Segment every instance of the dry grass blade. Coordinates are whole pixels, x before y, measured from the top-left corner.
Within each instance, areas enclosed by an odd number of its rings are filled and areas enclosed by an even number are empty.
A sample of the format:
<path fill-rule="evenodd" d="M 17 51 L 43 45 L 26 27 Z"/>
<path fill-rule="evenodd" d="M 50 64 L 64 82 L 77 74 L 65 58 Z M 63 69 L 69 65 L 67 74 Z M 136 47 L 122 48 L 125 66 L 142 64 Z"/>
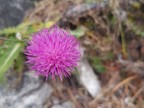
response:
<path fill-rule="evenodd" d="M 81 108 L 79 103 L 78 103 L 76 99 L 73 95 L 71 90 L 69 88 L 67 89 L 69 96 L 70 94 L 70 97 L 74 103 L 76 107 L 77 108 Z"/>
<path fill-rule="evenodd" d="M 137 91 L 133 97 L 132 98 L 133 101 L 135 101 L 138 96 L 143 92 L 144 92 L 144 86 L 143 86 L 138 90 Z"/>
<path fill-rule="evenodd" d="M 117 91 L 118 89 L 119 91 L 119 88 L 133 80 L 139 77 L 136 75 L 132 76 L 131 76 L 127 78 L 119 83 L 113 88 L 111 93 L 113 93 Z"/>

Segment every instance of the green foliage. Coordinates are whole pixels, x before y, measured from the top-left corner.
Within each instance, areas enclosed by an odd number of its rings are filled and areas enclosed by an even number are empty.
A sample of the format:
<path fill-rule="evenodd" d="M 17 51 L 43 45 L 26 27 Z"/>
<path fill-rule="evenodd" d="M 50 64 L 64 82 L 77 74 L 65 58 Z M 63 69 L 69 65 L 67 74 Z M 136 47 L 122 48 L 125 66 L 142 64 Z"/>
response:
<path fill-rule="evenodd" d="M 129 19 L 128 21 L 127 19 L 127 24 L 136 34 L 141 36 L 144 37 L 144 26 L 141 24 L 137 24 L 133 21 Z"/>
<path fill-rule="evenodd" d="M 30 26 L 30 23 L 26 22 L 25 22 L 21 24 L 16 27 L 9 27 L 2 30 L 0 30 L 0 35 L 8 35 L 20 32 L 24 32 L 26 29 L 26 27 Z"/>
<path fill-rule="evenodd" d="M 113 60 L 114 58 L 114 56 L 113 52 L 109 52 L 105 54 L 105 60 Z"/>
<path fill-rule="evenodd" d="M 3 30 L 0 31 L 0 34 L 5 34 L 6 35 L 18 32 L 18 31 L 19 30 L 14 27 L 10 27 L 8 28 L 7 28 Z"/>
<path fill-rule="evenodd" d="M 13 42 L 9 43 L 10 42 L 5 42 L 5 45 L 3 46 L 1 46 L 0 63 L 0 80 L 1 82 L 4 78 L 4 75 L 5 73 L 8 69 L 13 63 L 14 59 L 18 56 L 18 54 L 20 51 L 23 45 L 22 43 L 18 42 L 17 43 Z"/>
<path fill-rule="evenodd" d="M 72 35 L 76 36 L 78 38 L 82 37 L 82 35 L 83 37 L 85 33 L 85 29 L 84 31 L 83 29 L 79 27 L 80 28 L 78 28 L 75 30 L 70 31 Z"/>
<path fill-rule="evenodd" d="M 15 27 L 11 27 L 0 30 L 0 82 L 4 81 L 5 77 L 4 76 L 7 71 L 10 67 L 14 65 L 14 69 L 15 68 L 17 72 L 22 72 L 24 64 L 24 58 L 23 54 L 24 46 L 26 45 L 26 41 L 24 40 L 30 39 L 30 37 L 29 35 L 33 33 L 42 28 L 47 28 L 53 25 L 55 23 L 52 21 L 48 21 L 50 22 L 42 23 L 36 23 L 24 22 L 19 25 Z M 20 37 L 17 37 L 17 35 L 18 33 Z"/>
<path fill-rule="evenodd" d="M 24 59 L 25 61 L 24 55 L 21 51 L 18 56 L 15 60 L 14 68 L 16 71 L 17 72 L 22 72 L 24 68 Z"/>
<path fill-rule="evenodd" d="M 92 64 L 95 70 L 98 70 L 96 71 L 102 73 L 106 71 L 106 69 L 104 65 L 103 65 L 101 60 L 99 60 L 101 59 L 97 57 L 93 57 L 92 62 Z"/>

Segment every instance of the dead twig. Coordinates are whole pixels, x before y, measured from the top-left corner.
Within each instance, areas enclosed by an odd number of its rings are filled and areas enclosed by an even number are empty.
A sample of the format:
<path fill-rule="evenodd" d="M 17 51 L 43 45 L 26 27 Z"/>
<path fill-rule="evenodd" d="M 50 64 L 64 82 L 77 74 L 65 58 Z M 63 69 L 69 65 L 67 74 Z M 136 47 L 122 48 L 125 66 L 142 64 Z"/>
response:
<path fill-rule="evenodd" d="M 70 97 L 75 104 L 76 106 L 76 108 L 81 108 L 80 104 L 78 103 L 76 99 L 73 95 L 70 89 L 68 88 L 67 90 Z"/>
<path fill-rule="evenodd" d="M 112 94 L 118 90 L 119 88 L 133 80 L 139 77 L 136 75 L 133 76 L 131 76 L 117 84 L 112 90 L 111 94 Z"/>
<path fill-rule="evenodd" d="M 118 63 L 120 63 L 123 67 L 125 71 L 131 72 L 136 74 L 142 77 L 144 76 L 144 62 L 141 61 L 135 62 L 124 60 L 119 60 Z"/>

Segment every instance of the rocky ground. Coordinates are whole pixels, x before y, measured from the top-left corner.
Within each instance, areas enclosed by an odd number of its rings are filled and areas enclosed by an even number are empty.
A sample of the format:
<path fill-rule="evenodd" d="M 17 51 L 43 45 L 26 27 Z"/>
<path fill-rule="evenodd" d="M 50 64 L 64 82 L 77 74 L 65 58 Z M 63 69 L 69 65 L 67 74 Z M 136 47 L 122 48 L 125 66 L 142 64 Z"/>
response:
<path fill-rule="evenodd" d="M 33 7 L 34 3 L 34 0 L 0 0 L 0 29 L 10 26 L 14 26 L 20 23 L 23 19 L 27 19 L 30 21 L 42 22 L 46 23 L 51 21 L 57 24 L 61 27 L 67 27 L 71 30 L 78 30 L 78 34 L 82 49 L 84 49 L 82 57 L 78 71 L 81 72 L 73 75 L 68 79 L 64 79 L 63 81 L 55 80 L 48 79 L 48 81 L 40 77 L 35 77 L 32 72 L 24 70 L 17 86 L 15 86 L 15 82 L 17 82 L 18 78 L 17 76 L 11 76 L 16 73 L 8 72 L 7 74 L 8 84 L 6 85 L 0 86 L 0 107 L 5 108 L 92 108 L 98 108 L 96 107 L 105 108 L 143 108 L 144 104 L 143 98 L 144 88 L 144 82 L 143 78 L 144 74 L 144 61 L 144 48 L 143 41 L 144 43 L 143 32 L 143 17 L 144 8 L 143 10 L 144 2 L 141 0 L 116 0 L 101 0 L 103 3 L 88 3 L 92 0 L 76 0 L 71 2 L 63 0 L 42 0 L 37 3 L 34 9 L 30 10 L 29 9 Z M 79 33 L 82 29 L 85 33 Z M 27 10 L 28 10 L 29 10 L 26 15 L 24 15 Z M 109 5 L 107 1 L 111 1 Z"/>
<path fill-rule="evenodd" d="M 0 29 L 5 28 L 3 27 L 14 26 L 18 24 L 22 21 L 26 11 L 34 6 L 34 1 L 37 1 L 35 0 L 0 0 Z"/>

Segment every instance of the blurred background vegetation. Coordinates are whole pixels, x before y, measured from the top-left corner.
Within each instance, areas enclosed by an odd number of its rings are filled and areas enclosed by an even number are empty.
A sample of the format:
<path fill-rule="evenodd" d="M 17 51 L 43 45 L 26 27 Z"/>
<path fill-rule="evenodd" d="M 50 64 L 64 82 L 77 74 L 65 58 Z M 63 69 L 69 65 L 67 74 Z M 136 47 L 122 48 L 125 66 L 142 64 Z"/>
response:
<path fill-rule="evenodd" d="M 63 86 L 62 91 L 53 94 L 63 100 L 70 99 L 74 103 L 76 108 L 87 108 L 91 107 L 98 108 L 98 106 L 102 108 L 143 108 L 144 106 L 144 85 L 144 79 L 143 81 L 144 73 L 144 0 L 73 0 L 36 0 L 38 1 L 31 0 L 29 8 L 23 7 L 24 12 L 23 15 L 19 16 L 20 11 L 14 15 L 16 17 L 11 16 L 7 16 L 8 18 L 6 20 L 4 16 L 5 12 L 0 10 L 0 17 L 3 17 L 5 22 L 9 20 L 13 21 L 17 21 L 17 17 L 20 17 L 20 20 L 14 24 L 5 24 L 6 26 L 1 26 L 0 33 L 0 82 L 7 82 L 6 74 L 10 71 L 14 71 L 14 73 L 18 75 L 17 80 L 17 84 L 21 83 L 23 75 L 28 69 L 25 63 L 26 59 L 24 53 L 27 41 L 31 39 L 30 33 L 31 34 L 43 28 L 48 28 L 55 24 L 63 28 L 68 28 L 72 34 L 76 36 L 79 40 L 83 49 L 84 47 L 84 56 L 90 65 L 94 72 L 95 76 L 97 76 L 101 86 L 100 94 L 103 96 L 93 98 L 88 92 L 87 94 L 87 89 L 80 84 L 77 78 L 78 75 L 72 75 L 70 79 L 66 79 L 60 84 Z M 57 90 L 55 87 L 57 82 L 49 80 L 49 83 Z M 80 99 L 76 98 L 76 95 L 80 96 Z M 8 10 L 10 11 L 6 14 L 10 14 L 12 10 Z M 69 97 L 66 97 L 65 90 Z"/>

